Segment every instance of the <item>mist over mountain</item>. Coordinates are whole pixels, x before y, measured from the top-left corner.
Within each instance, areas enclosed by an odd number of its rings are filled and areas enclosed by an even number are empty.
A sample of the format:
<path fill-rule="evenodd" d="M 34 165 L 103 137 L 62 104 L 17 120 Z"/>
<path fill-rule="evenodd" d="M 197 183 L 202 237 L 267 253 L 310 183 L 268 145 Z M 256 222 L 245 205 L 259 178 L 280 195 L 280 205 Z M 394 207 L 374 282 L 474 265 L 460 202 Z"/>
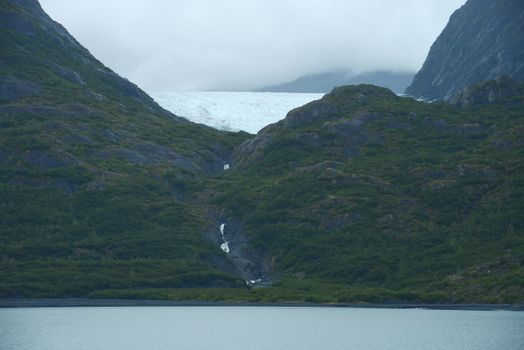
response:
<path fill-rule="evenodd" d="M 505 75 L 516 81 L 524 81 L 524 2 L 520 0 L 470 0 L 450 17 L 449 22 L 432 46 L 430 51 L 422 68 L 416 75 L 411 85 L 406 89 L 406 93 L 418 97 L 430 100 L 439 99 L 449 100 L 458 92 L 468 85 L 482 81 L 493 79 L 501 75 Z"/>
<path fill-rule="evenodd" d="M 115 72 L 131 80 L 151 94 L 175 91 L 248 91 L 293 80 L 304 75 L 349 69 L 356 72 L 387 71 L 415 71 L 419 69 L 432 43 L 447 21 L 450 14 L 466 0 L 391 1 L 383 0 L 310 0 L 306 3 L 301 0 L 220 0 L 204 0 L 150 1 L 95 0 L 75 2 L 68 0 L 42 0 L 41 4 L 50 15 L 64 25 L 85 46 Z M 92 18 L 99 19 L 94 27 Z"/>
<path fill-rule="evenodd" d="M 404 72 L 377 71 L 358 74 L 351 73 L 350 71 L 338 71 L 319 74 L 309 75 L 298 78 L 294 81 L 264 88 L 257 91 L 278 92 L 315 93 L 326 93 L 330 91 L 335 87 L 345 85 L 370 84 L 387 88 L 399 94 L 403 92 L 413 79 L 414 73 Z"/>

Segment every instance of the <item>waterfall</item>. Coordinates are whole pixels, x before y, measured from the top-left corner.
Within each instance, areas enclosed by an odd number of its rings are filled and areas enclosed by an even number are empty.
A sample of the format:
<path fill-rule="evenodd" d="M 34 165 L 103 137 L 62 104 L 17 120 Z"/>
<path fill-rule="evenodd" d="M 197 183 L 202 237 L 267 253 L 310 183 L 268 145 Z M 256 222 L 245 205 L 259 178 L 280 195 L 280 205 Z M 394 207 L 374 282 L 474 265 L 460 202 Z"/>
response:
<path fill-rule="evenodd" d="M 223 250 L 227 255 L 230 251 L 229 244 L 228 240 L 227 242 L 224 235 L 225 223 L 222 223 L 220 226 L 220 231 L 223 243 L 220 246 L 221 250 Z"/>

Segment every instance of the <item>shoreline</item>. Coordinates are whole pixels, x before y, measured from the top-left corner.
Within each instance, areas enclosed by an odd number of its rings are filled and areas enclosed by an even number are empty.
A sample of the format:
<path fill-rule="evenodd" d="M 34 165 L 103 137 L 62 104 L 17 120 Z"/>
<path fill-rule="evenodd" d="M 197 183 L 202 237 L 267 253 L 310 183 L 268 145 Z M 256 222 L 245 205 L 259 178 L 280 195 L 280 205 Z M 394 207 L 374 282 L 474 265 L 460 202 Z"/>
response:
<path fill-rule="evenodd" d="M 97 299 L 75 298 L 53 299 L 50 298 L 46 299 L 0 299 L 0 308 L 34 308 L 57 307 L 308 307 L 313 308 L 320 307 L 343 308 L 397 309 L 418 309 L 443 310 L 496 311 L 494 310 L 517 311 L 524 311 L 524 304 L 426 304 L 422 303 L 390 304 L 356 303 L 339 303 L 327 304 L 296 302 L 279 302 L 271 303 L 263 302 L 259 303 L 255 302 L 235 302 L 219 301 L 215 302 L 195 301 L 155 300 L 125 299 Z"/>

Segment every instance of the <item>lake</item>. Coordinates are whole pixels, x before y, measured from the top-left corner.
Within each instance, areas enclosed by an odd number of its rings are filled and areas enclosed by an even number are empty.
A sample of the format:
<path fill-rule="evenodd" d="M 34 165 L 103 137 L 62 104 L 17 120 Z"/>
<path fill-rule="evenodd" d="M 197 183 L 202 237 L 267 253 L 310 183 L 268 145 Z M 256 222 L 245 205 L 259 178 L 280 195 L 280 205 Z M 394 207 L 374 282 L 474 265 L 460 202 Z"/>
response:
<path fill-rule="evenodd" d="M 204 124 L 220 130 L 235 131 L 243 130 L 252 133 L 256 133 L 262 128 L 284 118 L 289 111 L 314 100 L 320 99 L 323 95 L 318 93 L 283 93 L 261 92 L 207 92 L 173 92 L 153 93 L 152 96 L 161 106 L 175 114 L 195 122 Z"/>
<path fill-rule="evenodd" d="M 67 350 L 84 349 L 109 349 L 113 350 L 156 349 L 209 350 L 213 349 L 242 350 L 248 349 L 263 350 L 321 350 L 369 350 L 490 350 L 524 350 L 524 312 L 498 311 L 462 311 L 407 309 L 318 308 L 314 307 L 88 307 L 80 308 L 59 308 L 34 308 L 0 309 L 0 349 L 12 350 L 39 349 Z"/>

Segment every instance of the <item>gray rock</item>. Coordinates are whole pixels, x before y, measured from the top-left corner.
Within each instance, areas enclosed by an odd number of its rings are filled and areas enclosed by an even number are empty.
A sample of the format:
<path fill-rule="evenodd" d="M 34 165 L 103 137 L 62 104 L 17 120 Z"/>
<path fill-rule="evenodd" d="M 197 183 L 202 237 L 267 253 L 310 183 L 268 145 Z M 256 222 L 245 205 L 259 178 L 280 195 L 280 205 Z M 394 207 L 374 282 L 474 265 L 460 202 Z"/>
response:
<path fill-rule="evenodd" d="M 102 95 L 102 94 L 91 91 L 88 91 L 87 90 L 86 95 L 93 98 L 98 101 L 104 102 L 108 102 L 109 100 L 106 96 Z"/>
<path fill-rule="evenodd" d="M 117 142 L 121 140 L 122 138 L 121 136 L 114 132 L 108 129 L 104 129 L 102 132 L 102 136 L 109 141 L 113 142 Z"/>
<path fill-rule="evenodd" d="M 417 73 L 411 85 L 406 89 L 406 93 L 416 97 L 432 100 L 448 100 L 465 87 L 474 83 L 491 79 L 501 75 L 506 75 L 517 81 L 524 81 L 524 0 L 469 0 L 452 15 L 446 27 L 434 43 L 421 70 Z"/>
<path fill-rule="evenodd" d="M 482 136 L 482 134 L 487 134 L 488 128 L 485 126 L 481 124 L 477 123 L 467 123 L 469 124 L 464 124 L 456 130 L 462 135 L 466 137 L 475 137 Z"/>
<path fill-rule="evenodd" d="M 54 180 L 50 185 L 54 187 L 61 190 L 66 193 L 74 193 L 77 189 L 76 185 L 72 182 L 66 179 L 57 179 L 59 180 Z"/>
<path fill-rule="evenodd" d="M 11 106 L 0 106 L 0 114 L 9 114 L 15 116 L 29 116 L 27 115 L 42 117 L 47 117 L 69 119 L 79 119 L 87 117 L 92 117 L 90 118 L 106 116 L 105 112 L 90 108 L 80 104 L 71 104 L 73 105 L 64 106 L 60 108 L 42 105 Z"/>
<path fill-rule="evenodd" d="M 245 162 L 256 160 L 274 141 L 274 134 L 278 134 L 286 129 L 298 128 L 321 122 L 320 130 L 334 134 L 339 147 L 345 149 L 349 158 L 358 154 L 358 148 L 368 142 L 382 144 L 384 138 L 380 135 L 370 137 L 358 134 L 364 124 L 385 118 L 380 114 L 366 110 L 366 105 L 370 99 L 400 99 L 393 93 L 387 89 L 369 85 L 359 85 L 357 86 L 345 86 L 336 88 L 320 100 L 314 101 L 302 107 L 290 111 L 284 120 L 270 125 L 263 129 L 252 139 L 246 141 L 235 149 L 233 160 L 236 166 L 242 167 Z M 331 140 L 321 133 L 305 132 L 294 136 L 307 145 L 315 146 Z M 349 118 L 341 118 L 348 115 L 353 115 Z M 350 135 L 354 133 L 358 135 Z"/>
<path fill-rule="evenodd" d="M 94 141 L 90 138 L 89 137 L 77 134 L 69 134 L 63 136 L 59 138 L 60 141 L 67 144 L 82 144 L 86 145 L 90 144 L 94 144 Z"/>
<path fill-rule="evenodd" d="M 362 219 L 362 214 L 358 213 L 346 213 L 332 217 L 328 215 L 324 215 L 325 219 L 322 223 L 322 225 L 327 231 L 331 231 L 343 228 L 349 225 L 359 221 Z"/>
<path fill-rule="evenodd" d="M 334 169 L 343 168 L 345 164 L 341 162 L 335 161 L 327 160 L 318 163 L 311 166 L 301 167 L 296 169 L 297 171 L 302 172 L 320 172 L 330 168 Z"/>
<path fill-rule="evenodd" d="M 46 61 L 45 64 L 56 74 L 62 78 L 76 84 L 81 85 L 87 85 L 77 72 L 74 71 L 69 69 L 50 61 Z"/>
<path fill-rule="evenodd" d="M 393 129 L 406 130 L 410 129 L 413 127 L 409 124 L 404 122 L 402 122 L 395 120 L 391 120 L 385 123 L 385 127 Z"/>
<path fill-rule="evenodd" d="M 133 150 L 146 157 L 150 163 L 157 163 L 168 162 L 180 168 L 192 171 L 199 171 L 201 167 L 194 162 L 194 161 L 187 157 L 181 155 L 163 146 L 161 146 L 151 143 L 142 143 L 136 145 Z"/>
<path fill-rule="evenodd" d="M 367 111 L 359 111 L 354 115 L 354 119 L 359 121 L 363 124 L 368 124 L 368 123 L 383 119 L 385 117 L 384 116 L 378 113 L 371 112 Z"/>
<path fill-rule="evenodd" d="M 44 130 L 47 132 L 66 131 L 66 132 L 70 130 L 70 127 L 67 125 L 61 122 L 53 120 L 50 120 L 44 124 Z"/>
<path fill-rule="evenodd" d="M 317 147 L 321 145 L 323 141 L 323 139 L 318 133 L 314 132 L 310 132 L 308 133 L 301 133 L 294 135 L 294 138 L 303 143 L 309 146 L 313 147 Z"/>
<path fill-rule="evenodd" d="M 53 107 L 43 106 L 24 106 L 20 107 L 16 106 L 0 106 L 0 112 L 1 114 L 17 116 L 37 115 L 49 117 L 47 116 L 55 116 L 60 115 L 64 113 L 63 111 Z"/>
<path fill-rule="evenodd" d="M 394 221 L 394 215 L 390 213 L 379 218 L 377 221 L 380 224 L 388 224 Z"/>
<path fill-rule="evenodd" d="M 36 32 L 34 25 L 27 19 L 23 16 L 15 12 L 6 10 L 4 9 L 0 9 L 0 28 L 6 29 L 14 31 L 25 36 L 35 36 Z"/>
<path fill-rule="evenodd" d="M 344 119 L 335 121 L 331 121 L 327 122 L 322 125 L 322 129 L 330 133 L 335 134 L 347 135 L 355 133 L 361 130 L 364 124 L 363 121 L 357 118 L 353 118 L 351 119 Z"/>
<path fill-rule="evenodd" d="M 269 133 L 272 128 L 267 130 L 264 132 L 259 132 L 255 138 L 247 140 L 237 147 L 233 155 L 233 159 L 232 163 L 236 165 L 241 164 L 244 160 L 249 159 L 255 160 L 259 158 L 263 155 L 263 151 L 273 143 L 274 137 Z"/>
<path fill-rule="evenodd" d="M 461 91 L 457 93 L 450 99 L 449 103 L 465 108 L 470 108 L 483 105 L 491 104 L 517 97 L 524 96 L 524 85 L 516 82 L 504 76 L 500 76 L 495 79 L 466 87 Z"/>
<path fill-rule="evenodd" d="M 425 116 L 424 121 L 426 124 L 427 125 L 438 130 L 443 130 L 447 128 L 448 126 L 448 122 L 442 119 L 435 119 L 430 117 L 426 117 Z"/>
<path fill-rule="evenodd" d="M 131 97 L 139 101 L 143 108 L 160 116 L 171 117 L 178 122 L 189 122 L 184 119 L 176 116 L 160 107 L 154 100 L 134 84 L 105 67 L 72 37 L 63 26 L 51 19 L 43 10 L 37 0 L 7 0 L 5 5 L 0 8 L 0 30 L 14 30 L 18 35 L 30 36 L 44 40 L 48 43 L 49 47 L 63 55 L 74 59 L 79 63 L 83 63 L 93 72 L 99 71 L 98 79 L 108 88 L 112 89 L 113 103 L 118 104 L 121 97 Z M 51 62 L 41 61 L 41 65 L 46 66 L 62 78 L 83 86 L 85 82 L 79 73 L 69 67 L 65 67 L 62 62 Z M 7 49 L 16 51 L 16 53 L 32 54 L 22 46 L 10 41 Z M 0 98 L 2 98 L 2 90 L 0 86 Z"/>
<path fill-rule="evenodd" d="M 410 171 L 410 173 L 411 177 L 412 176 L 435 179 L 440 179 L 444 178 L 448 175 L 448 171 L 442 170 L 442 169 L 420 168 L 416 168 Z"/>
<path fill-rule="evenodd" d="M 97 153 L 97 156 L 102 159 L 119 158 L 131 163 L 146 165 L 166 163 L 170 163 L 175 166 L 183 169 L 195 172 L 201 171 L 201 167 L 189 158 L 181 155 L 165 147 L 150 143 L 144 143 L 132 146 L 132 148 L 118 148 L 101 151 Z"/>
<path fill-rule="evenodd" d="M 295 128 L 309 124 L 326 120 L 332 119 L 339 113 L 339 109 L 332 103 L 324 100 L 317 100 L 293 110 L 288 113 L 284 121 L 284 128 Z"/>
<path fill-rule="evenodd" d="M 433 192 L 437 192 L 441 190 L 445 189 L 455 184 L 456 180 L 449 180 L 443 179 L 441 180 L 435 180 L 424 184 L 423 187 L 424 190 L 428 190 Z"/>
<path fill-rule="evenodd" d="M 117 149 L 105 150 L 98 152 L 98 158 L 104 159 L 119 158 L 131 163 L 140 164 L 151 164 L 148 158 L 144 155 L 132 150 L 125 148 L 120 148 L 122 149 Z"/>
<path fill-rule="evenodd" d="M 383 116 L 379 114 L 365 111 L 360 111 L 356 113 L 351 118 L 347 119 L 341 119 L 334 121 L 328 121 L 322 125 L 322 129 L 328 132 L 342 137 L 346 137 L 350 135 L 355 134 L 361 131 L 366 124 L 379 120 L 383 118 Z"/>
<path fill-rule="evenodd" d="M 497 139 L 493 141 L 494 146 L 500 149 L 506 149 L 511 148 L 513 144 L 511 143 L 513 142 L 505 140 Z"/>
<path fill-rule="evenodd" d="M 32 96 L 38 94 L 40 91 L 40 87 L 35 83 L 11 77 L 0 77 L 0 99 L 9 100 L 7 101 L 15 100 Z"/>
<path fill-rule="evenodd" d="M 483 178 L 489 180 L 495 180 L 497 176 L 496 171 L 488 167 L 482 167 L 474 166 L 466 164 L 462 164 L 457 167 L 457 173 L 459 177 L 476 177 Z"/>
<path fill-rule="evenodd" d="M 259 278 L 269 284 L 272 280 L 272 274 L 270 264 L 264 253 L 259 250 L 255 250 L 249 242 L 241 223 L 231 218 L 224 218 L 217 221 L 215 233 L 216 238 L 220 236 L 219 228 L 220 224 L 225 223 L 224 232 L 224 236 L 229 243 L 230 251 L 228 256 L 238 274 L 242 276 L 246 280 L 255 280 Z"/>
<path fill-rule="evenodd" d="M 56 155 L 48 153 L 49 152 L 38 150 L 33 150 L 24 155 L 24 160 L 30 165 L 38 168 L 45 169 L 53 169 L 57 168 L 66 167 L 74 164 L 74 161 L 68 157 L 60 157 Z"/>

